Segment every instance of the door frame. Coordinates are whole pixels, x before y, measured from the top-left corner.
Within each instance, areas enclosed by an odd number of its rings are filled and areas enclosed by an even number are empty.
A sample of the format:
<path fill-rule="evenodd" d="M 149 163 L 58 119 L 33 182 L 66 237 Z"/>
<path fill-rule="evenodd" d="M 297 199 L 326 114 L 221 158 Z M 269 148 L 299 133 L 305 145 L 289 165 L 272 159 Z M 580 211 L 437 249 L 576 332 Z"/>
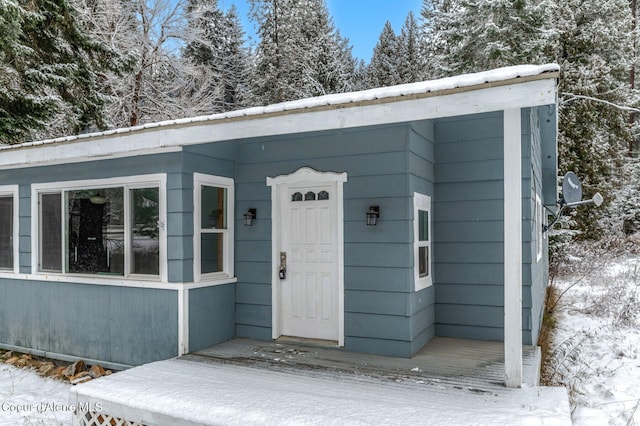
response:
<path fill-rule="evenodd" d="M 280 293 L 280 281 L 277 267 L 280 263 L 280 254 L 282 243 L 282 207 L 284 200 L 282 196 L 292 184 L 307 183 L 321 185 L 330 185 L 335 189 L 336 203 L 335 219 L 337 236 L 337 265 L 338 297 L 338 346 L 344 346 L 344 206 L 343 185 L 347 180 L 347 173 L 325 172 L 320 172 L 308 167 L 303 167 L 290 174 L 273 177 L 267 177 L 266 182 L 267 186 L 271 187 L 271 199 L 272 209 L 271 213 L 272 229 L 272 338 L 276 339 L 281 336 Z"/>

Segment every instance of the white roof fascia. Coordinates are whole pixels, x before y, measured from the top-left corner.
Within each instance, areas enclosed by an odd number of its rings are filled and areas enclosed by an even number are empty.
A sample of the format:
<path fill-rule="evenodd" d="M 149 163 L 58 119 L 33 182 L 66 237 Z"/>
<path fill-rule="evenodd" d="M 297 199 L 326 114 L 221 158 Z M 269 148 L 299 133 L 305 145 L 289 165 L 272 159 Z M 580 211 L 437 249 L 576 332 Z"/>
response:
<path fill-rule="evenodd" d="M 438 92 L 418 92 L 407 94 L 399 94 L 406 85 L 353 93 L 352 98 L 364 97 L 365 93 L 374 92 L 381 94 L 384 90 L 396 96 L 384 97 L 374 100 L 357 100 L 355 104 L 350 101 L 332 104 L 326 102 L 326 98 L 347 99 L 349 94 L 333 95 L 206 117 L 166 122 L 132 128 L 24 144 L 0 148 L 0 168 L 20 168 L 41 165 L 89 161 L 94 159 L 117 158 L 143 154 L 180 151 L 183 146 L 248 138 L 280 135 L 327 130 L 346 129 L 368 126 L 398 123 L 552 104 L 557 102 L 557 67 L 552 69 L 537 67 L 550 74 L 534 75 L 528 80 L 521 77 L 504 81 L 477 83 L 475 87 L 467 86 L 447 88 L 443 82 L 457 78 L 412 84 L 422 89 L 431 82 Z M 480 73 L 457 77 L 458 81 L 464 78 L 471 80 L 488 73 Z M 492 71 L 497 72 L 522 67 L 511 67 Z M 318 105 L 311 105 L 313 100 Z M 258 109 L 261 113 L 253 114 Z"/>

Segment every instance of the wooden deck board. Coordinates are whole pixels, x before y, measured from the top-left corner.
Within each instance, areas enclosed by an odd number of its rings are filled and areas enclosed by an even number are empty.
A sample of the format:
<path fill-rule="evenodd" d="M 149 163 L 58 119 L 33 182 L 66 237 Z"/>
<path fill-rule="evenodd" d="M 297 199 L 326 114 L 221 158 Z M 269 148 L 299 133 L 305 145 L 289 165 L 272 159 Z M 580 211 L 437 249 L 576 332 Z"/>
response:
<path fill-rule="evenodd" d="M 189 357 L 203 357 L 215 361 L 257 366 L 272 369 L 290 370 L 301 369 L 305 370 L 332 371 L 349 374 L 375 376 L 395 380 L 427 381 L 455 388 L 467 388 L 490 392 L 500 392 L 504 387 L 504 347 L 502 342 L 493 342 L 437 337 L 428 342 L 412 359 L 388 357 L 376 355 L 348 352 L 338 348 L 327 346 L 326 342 L 319 343 L 300 341 L 261 341 L 242 339 L 234 339 L 204 350 L 193 353 Z M 523 359 L 524 383 L 531 386 L 536 385 L 539 375 L 539 351 L 534 346 L 523 346 Z"/>

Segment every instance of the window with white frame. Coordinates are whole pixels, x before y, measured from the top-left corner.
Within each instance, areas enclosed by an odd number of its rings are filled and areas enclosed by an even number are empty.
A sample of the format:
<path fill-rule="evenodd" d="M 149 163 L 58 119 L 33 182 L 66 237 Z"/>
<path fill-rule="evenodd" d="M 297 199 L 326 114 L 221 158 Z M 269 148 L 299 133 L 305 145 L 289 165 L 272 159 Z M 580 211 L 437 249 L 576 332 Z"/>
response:
<path fill-rule="evenodd" d="M 6 272 L 8 271 L 17 272 L 17 258 L 18 224 L 17 220 L 18 214 L 18 209 L 17 186 L 0 186 L 0 272 Z"/>
<path fill-rule="evenodd" d="M 194 280 L 198 281 L 233 277 L 233 267 L 234 183 L 232 179 L 228 178 L 195 173 L 194 178 Z"/>
<path fill-rule="evenodd" d="M 536 193 L 535 197 L 534 216 L 534 227 L 536 246 L 536 262 L 540 261 L 542 257 L 543 247 L 543 209 L 542 202 L 540 196 Z"/>
<path fill-rule="evenodd" d="M 431 213 L 431 197 L 418 193 L 414 193 L 414 253 L 415 275 L 415 291 L 420 290 L 433 284 L 431 263 L 432 261 L 432 239 L 431 224 L 432 220 Z"/>
<path fill-rule="evenodd" d="M 157 279 L 162 278 L 164 245 L 165 201 L 165 175 L 146 175 L 124 178 L 33 185 L 34 197 L 37 201 L 37 271 L 42 272 Z"/>

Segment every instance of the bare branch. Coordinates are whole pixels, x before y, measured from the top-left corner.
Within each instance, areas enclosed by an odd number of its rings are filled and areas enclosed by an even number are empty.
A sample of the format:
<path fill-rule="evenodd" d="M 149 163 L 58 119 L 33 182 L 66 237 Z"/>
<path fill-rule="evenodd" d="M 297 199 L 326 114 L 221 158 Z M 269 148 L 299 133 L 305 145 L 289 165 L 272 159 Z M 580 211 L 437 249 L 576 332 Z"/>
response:
<path fill-rule="evenodd" d="M 631 107 L 618 105 L 614 103 L 601 99 L 593 97 L 582 95 L 578 95 L 566 92 L 561 93 L 562 96 L 569 96 L 569 98 L 561 101 L 561 105 L 575 100 L 587 100 L 602 103 L 606 105 L 610 106 L 623 111 L 636 112 L 640 112 L 640 109 Z"/>

